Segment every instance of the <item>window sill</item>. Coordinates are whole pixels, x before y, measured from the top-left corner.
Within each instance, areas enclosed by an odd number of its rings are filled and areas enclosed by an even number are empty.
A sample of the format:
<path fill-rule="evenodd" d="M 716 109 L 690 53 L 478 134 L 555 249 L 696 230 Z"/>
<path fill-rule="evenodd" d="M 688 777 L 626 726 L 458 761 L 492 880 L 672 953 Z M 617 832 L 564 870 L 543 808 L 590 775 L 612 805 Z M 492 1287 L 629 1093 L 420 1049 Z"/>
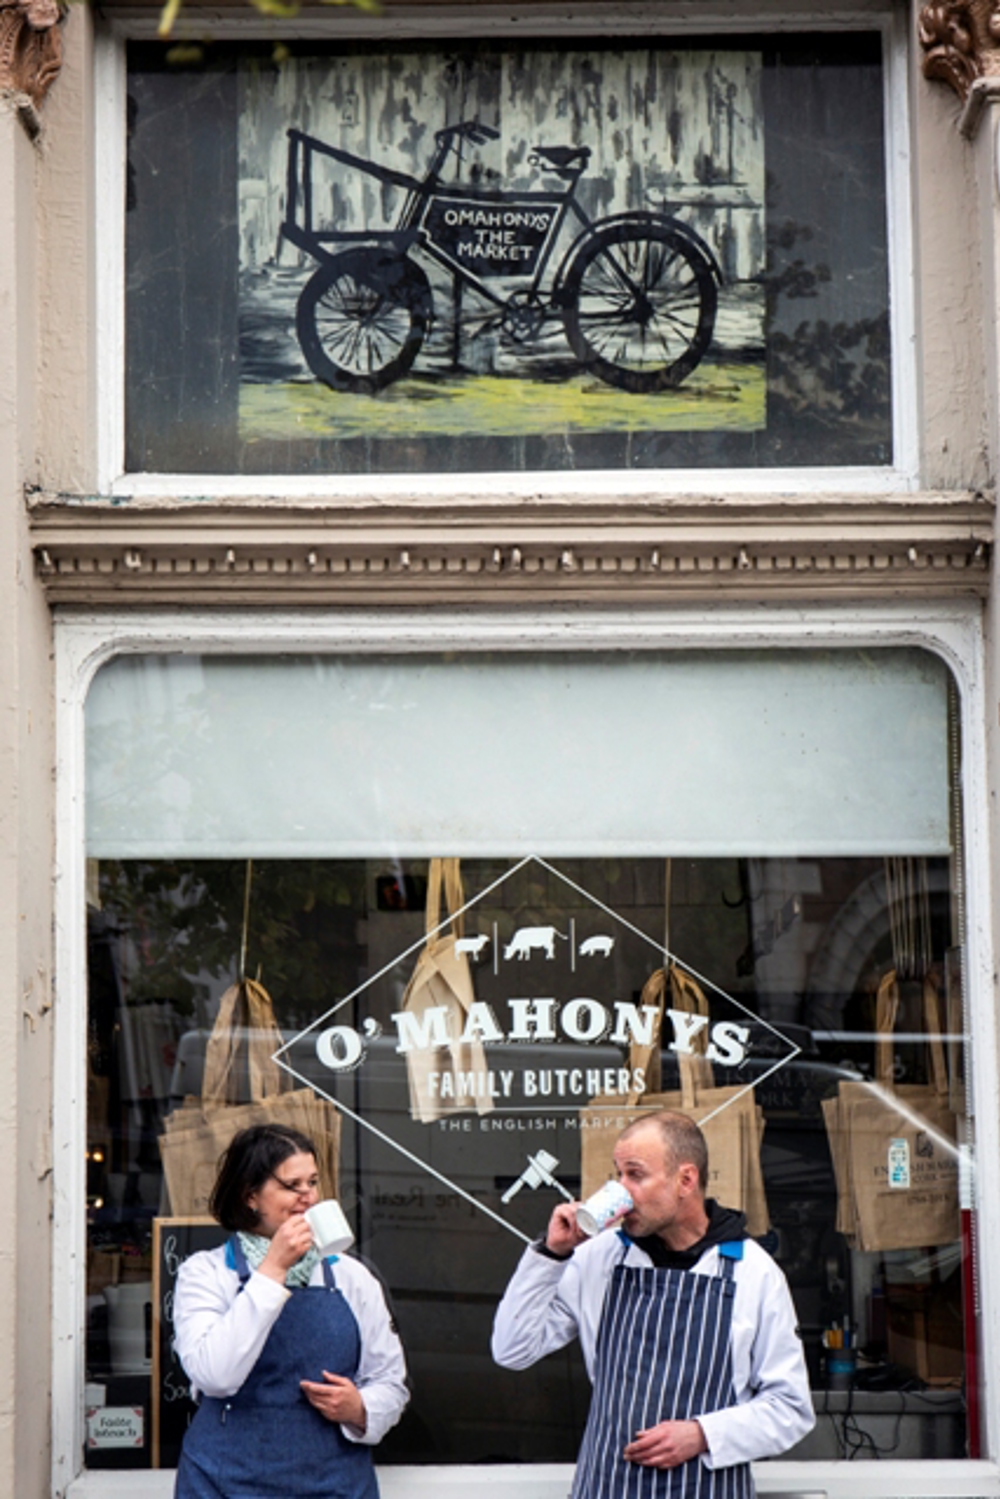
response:
<path fill-rule="evenodd" d="M 992 1462 L 979 1461 L 906 1462 L 901 1461 L 817 1463 L 771 1462 L 753 1465 L 758 1499 L 880 1499 L 895 1499 L 903 1492 L 915 1499 L 992 1499 L 1000 1494 L 1000 1468 Z M 504 1499 L 566 1499 L 574 1469 L 567 1463 L 460 1467 L 388 1467 L 378 1471 L 382 1499 L 447 1499 L 450 1494 L 493 1491 Z M 175 1475 L 173 1470 L 85 1472 L 69 1486 L 65 1499 L 171 1499 Z"/>

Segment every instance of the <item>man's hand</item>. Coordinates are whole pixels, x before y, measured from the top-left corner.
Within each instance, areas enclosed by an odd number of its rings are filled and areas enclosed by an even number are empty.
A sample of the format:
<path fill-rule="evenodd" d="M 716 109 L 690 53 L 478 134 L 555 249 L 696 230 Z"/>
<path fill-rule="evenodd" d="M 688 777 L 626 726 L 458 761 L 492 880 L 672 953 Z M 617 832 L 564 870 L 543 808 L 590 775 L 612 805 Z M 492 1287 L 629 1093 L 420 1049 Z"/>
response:
<path fill-rule="evenodd" d="M 351 1425 L 365 1431 L 367 1423 L 367 1414 L 362 1395 L 350 1379 L 332 1374 L 323 1370 L 323 1384 L 301 1379 L 300 1387 L 309 1403 L 330 1421 Z"/>
<path fill-rule="evenodd" d="M 579 1244 L 586 1242 L 587 1236 L 578 1228 L 576 1220 L 576 1210 L 581 1205 L 577 1202 L 562 1202 L 554 1208 L 548 1227 L 546 1238 L 546 1247 L 556 1255 L 569 1255 Z"/>
<path fill-rule="evenodd" d="M 626 1460 L 645 1466 L 668 1469 L 678 1466 L 706 1451 L 708 1445 L 698 1420 L 663 1421 L 636 1435 L 635 1439 L 626 1446 L 623 1454 Z"/>

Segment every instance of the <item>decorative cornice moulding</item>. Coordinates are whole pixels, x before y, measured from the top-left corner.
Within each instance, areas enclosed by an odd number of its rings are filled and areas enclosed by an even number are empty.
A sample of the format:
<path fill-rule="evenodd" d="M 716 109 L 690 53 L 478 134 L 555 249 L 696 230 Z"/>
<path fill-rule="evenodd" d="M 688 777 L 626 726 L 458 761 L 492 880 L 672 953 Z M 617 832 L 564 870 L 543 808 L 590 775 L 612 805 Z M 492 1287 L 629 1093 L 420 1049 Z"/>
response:
<path fill-rule="evenodd" d="M 26 99 L 34 111 L 38 110 L 61 68 L 62 44 L 60 25 L 64 12 L 57 0 L 0 0 L 0 94 Z"/>
<path fill-rule="evenodd" d="M 989 497 L 964 493 L 861 500 L 852 496 L 758 501 L 678 497 L 655 505 L 615 504 L 567 511 L 548 504 L 491 508 L 451 505 L 414 512 L 403 507 L 241 507 L 219 503 L 114 505 L 35 495 L 28 507 L 38 575 L 52 604 L 141 606 L 186 603 L 207 605 L 542 601 L 653 602 L 744 597 L 774 598 L 942 596 L 988 592 L 994 506 Z"/>

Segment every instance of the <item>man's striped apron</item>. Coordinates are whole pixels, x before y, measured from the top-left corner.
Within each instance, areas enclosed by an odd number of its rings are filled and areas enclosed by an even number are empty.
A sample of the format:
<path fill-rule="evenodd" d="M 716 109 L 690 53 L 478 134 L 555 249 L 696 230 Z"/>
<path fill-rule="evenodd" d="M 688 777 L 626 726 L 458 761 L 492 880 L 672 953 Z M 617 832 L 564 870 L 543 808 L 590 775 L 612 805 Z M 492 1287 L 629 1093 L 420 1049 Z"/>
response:
<path fill-rule="evenodd" d="M 648 1468 L 625 1460 L 622 1449 L 640 1432 L 662 1421 L 688 1419 L 735 1405 L 730 1338 L 735 1290 L 734 1261 L 742 1258 L 742 1241 L 719 1246 L 721 1274 L 707 1275 L 680 1270 L 615 1265 L 606 1295 L 596 1345 L 593 1395 L 571 1499 L 754 1499 L 749 1463 L 711 1471 L 699 1456 L 673 1469 Z"/>

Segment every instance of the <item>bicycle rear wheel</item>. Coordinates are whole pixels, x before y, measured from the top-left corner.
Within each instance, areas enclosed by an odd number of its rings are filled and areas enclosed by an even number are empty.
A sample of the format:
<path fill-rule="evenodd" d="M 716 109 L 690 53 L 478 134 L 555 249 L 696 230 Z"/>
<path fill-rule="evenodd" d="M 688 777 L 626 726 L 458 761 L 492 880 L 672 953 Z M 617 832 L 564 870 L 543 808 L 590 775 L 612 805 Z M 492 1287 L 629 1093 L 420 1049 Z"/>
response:
<path fill-rule="evenodd" d="M 583 242 L 570 264 L 564 282 L 564 322 L 567 338 L 580 363 L 609 384 L 634 393 L 647 393 L 675 387 L 697 366 L 711 343 L 717 310 L 717 285 L 712 263 L 690 239 L 665 222 L 626 220 L 600 228 Z"/>
<path fill-rule="evenodd" d="M 304 357 L 315 376 L 334 389 L 374 394 L 402 376 L 411 368 L 429 327 L 432 311 L 432 293 L 425 273 L 403 254 L 360 248 L 341 253 L 315 271 L 300 295 L 296 315 L 297 334 Z"/>

